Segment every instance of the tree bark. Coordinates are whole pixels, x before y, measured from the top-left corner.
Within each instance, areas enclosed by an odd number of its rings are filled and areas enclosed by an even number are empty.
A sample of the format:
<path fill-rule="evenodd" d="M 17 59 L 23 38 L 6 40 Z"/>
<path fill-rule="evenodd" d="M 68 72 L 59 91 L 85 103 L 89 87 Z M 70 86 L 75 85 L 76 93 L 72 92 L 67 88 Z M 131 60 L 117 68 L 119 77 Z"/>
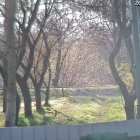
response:
<path fill-rule="evenodd" d="M 61 48 L 59 48 L 57 56 L 56 68 L 55 73 L 55 78 L 53 80 L 53 84 L 55 87 L 59 86 L 58 83 L 59 85 L 59 80 L 61 69 L 60 67 L 61 63 Z"/>
<path fill-rule="evenodd" d="M 36 85 L 35 88 L 35 94 L 36 106 L 36 110 L 39 111 L 42 109 L 41 104 L 41 87 L 40 87 Z"/>
<path fill-rule="evenodd" d="M 134 119 L 135 119 L 136 115 L 135 117 L 134 103 L 135 99 L 131 97 L 129 99 L 125 101 L 125 108 L 126 118 L 127 120 Z"/>
<path fill-rule="evenodd" d="M 48 106 L 49 106 L 49 100 L 50 90 L 51 78 L 51 74 L 50 61 L 48 66 L 49 74 L 48 85 L 46 85 L 46 89 L 45 96 L 46 94 L 45 100 L 45 104 L 43 105 Z"/>
<path fill-rule="evenodd" d="M 44 106 L 49 106 L 49 89 L 48 86 L 45 94 L 46 95 L 45 100 Z"/>
<path fill-rule="evenodd" d="M 3 113 L 6 113 L 6 103 L 7 91 L 7 87 L 5 83 L 3 81 L 3 93 L 2 91 L 3 95 Z"/>
<path fill-rule="evenodd" d="M 18 126 L 19 114 L 20 110 L 21 100 L 19 95 L 17 91 L 16 98 L 16 118 L 15 125 Z"/>
<path fill-rule="evenodd" d="M 5 16 L 6 14 L 5 21 L 5 27 L 7 51 L 7 72 L 8 76 L 7 89 L 7 104 L 6 113 L 5 126 L 7 127 L 11 126 L 15 126 L 16 116 L 16 48 L 15 43 L 14 26 L 14 22 L 16 10 L 16 0 L 5 0 Z"/>
<path fill-rule="evenodd" d="M 17 81 L 19 85 L 22 92 L 22 93 L 24 100 L 24 109 L 25 117 L 29 117 L 32 116 L 32 112 L 31 97 L 30 93 L 27 83 L 23 81 L 21 77 L 18 75 L 17 76 Z"/>
<path fill-rule="evenodd" d="M 1 67 L 1 73 L 3 80 L 3 112 L 6 113 L 6 105 L 7 91 L 7 59 L 5 58 L 2 59 L 3 65 L 2 63 L 3 67 Z M 6 53 L 6 50 L 5 51 Z M 3 71 L 3 72 L 2 73 L 2 71 Z"/>

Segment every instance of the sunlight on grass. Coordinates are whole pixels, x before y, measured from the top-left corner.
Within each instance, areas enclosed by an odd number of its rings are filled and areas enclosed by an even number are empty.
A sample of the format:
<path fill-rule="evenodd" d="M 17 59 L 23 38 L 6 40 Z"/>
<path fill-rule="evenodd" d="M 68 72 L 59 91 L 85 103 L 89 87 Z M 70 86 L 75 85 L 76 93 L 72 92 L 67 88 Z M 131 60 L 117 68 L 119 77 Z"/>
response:
<path fill-rule="evenodd" d="M 0 127 L 4 127 L 5 119 L 5 114 L 1 112 L 0 115 Z"/>
<path fill-rule="evenodd" d="M 58 106 L 60 100 L 55 102 L 56 101 L 51 102 L 53 103 L 52 106 L 54 108 L 59 112 L 55 118 L 55 121 L 61 123 L 71 124 L 88 123 L 100 122 L 109 121 L 113 121 L 124 120 L 125 118 L 125 114 L 123 110 L 124 110 L 120 100 L 120 97 L 116 96 L 110 97 L 78 97 L 72 96 L 68 98 L 63 98 L 63 103 L 62 101 L 60 106 Z M 65 116 L 61 114 L 65 114 L 67 116 Z"/>
<path fill-rule="evenodd" d="M 116 100 L 114 99 L 111 100 L 111 98 L 109 104 L 108 102 L 108 107 L 109 109 L 107 114 L 106 112 L 105 119 L 106 117 L 105 121 L 116 120 L 117 121 L 122 119 L 125 120 L 125 115 L 124 108 L 122 103 L 121 98 L 119 99 L 118 97 Z"/>
<path fill-rule="evenodd" d="M 118 94 L 114 94 L 110 96 L 94 95 L 95 94 L 88 96 L 76 96 L 75 93 L 72 97 L 71 89 L 69 92 L 68 90 L 68 95 L 64 97 L 61 96 L 63 95 L 59 95 L 59 97 L 51 97 L 50 103 L 50 107 L 43 107 L 43 108 L 40 112 L 36 112 L 34 107 L 33 110 L 33 114 L 34 115 L 29 118 L 25 118 L 23 108 L 21 108 L 19 122 L 19 126 L 36 126 L 40 125 L 57 124 L 79 124 L 90 123 L 105 122 L 114 121 L 125 120 L 125 114 L 122 102 L 122 97 Z M 0 127 L 4 127 L 4 117 L 5 117 L 3 113 L 0 114 L 0 119 L 2 120 L 0 123 Z"/>

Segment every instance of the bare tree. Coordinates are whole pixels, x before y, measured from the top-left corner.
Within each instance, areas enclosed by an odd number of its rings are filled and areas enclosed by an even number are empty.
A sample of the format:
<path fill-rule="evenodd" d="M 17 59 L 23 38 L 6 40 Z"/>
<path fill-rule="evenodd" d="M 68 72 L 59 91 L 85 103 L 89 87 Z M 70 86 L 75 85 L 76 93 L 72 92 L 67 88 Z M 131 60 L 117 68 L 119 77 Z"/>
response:
<path fill-rule="evenodd" d="M 115 42 L 115 46 L 113 51 L 112 52 L 110 56 L 110 65 L 112 72 L 113 75 L 115 79 L 117 84 L 118 84 L 120 88 L 125 102 L 125 106 L 126 118 L 129 119 L 133 119 L 135 118 L 134 103 L 136 98 L 135 89 L 135 84 L 132 88 L 132 90 L 128 90 L 126 83 L 122 80 L 118 73 L 117 69 L 116 69 L 114 61 L 115 61 L 115 58 L 119 51 L 122 46 L 122 43 L 120 42 L 124 41 L 126 47 L 129 54 L 130 61 L 131 63 L 131 67 L 130 71 L 132 74 L 134 81 L 135 81 L 134 77 L 134 73 L 133 68 L 132 68 L 134 64 L 133 47 L 132 41 L 130 36 L 131 32 L 131 28 L 130 26 L 131 24 L 129 19 L 127 16 L 127 1 L 115 1 L 113 2 L 114 12 L 114 18 L 115 18 L 119 28 L 118 38 L 117 41 L 113 41 Z"/>
<path fill-rule="evenodd" d="M 131 25 L 129 9 L 130 6 L 128 1 L 126 0 L 118 0 L 120 1 L 112 0 L 114 1 L 106 0 L 105 1 L 99 0 L 100 1 L 93 0 L 83 1 L 79 0 L 74 2 L 78 5 L 94 11 L 99 16 L 102 21 L 104 25 L 100 24 L 100 27 L 108 28 L 108 32 L 110 32 L 110 36 L 106 36 L 106 41 L 111 45 L 109 45 L 111 49 L 109 51 L 110 55 L 109 62 L 112 74 L 116 82 L 119 86 L 125 103 L 124 107 L 126 114 L 126 119 L 133 119 L 135 118 L 134 109 L 134 102 L 136 98 L 135 91 L 135 83 L 133 67 L 134 63 L 133 48 L 133 44 L 131 38 Z M 129 55 L 130 62 L 127 63 L 131 63 L 130 71 L 132 75 L 133 87 L 132 85 L 131 90 L 129 89 L 127 84 L 120 75 L 120 74 L 116 66 L 117 65 L 116 58 L 118 56 L 119 52 L 125 45 L 127 51 Z"/>

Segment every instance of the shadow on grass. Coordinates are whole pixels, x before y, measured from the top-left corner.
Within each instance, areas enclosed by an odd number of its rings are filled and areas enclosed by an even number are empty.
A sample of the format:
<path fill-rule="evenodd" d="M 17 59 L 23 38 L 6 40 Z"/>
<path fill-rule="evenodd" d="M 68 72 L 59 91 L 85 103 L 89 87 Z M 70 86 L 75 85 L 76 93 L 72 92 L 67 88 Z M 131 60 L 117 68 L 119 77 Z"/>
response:
<path fill-rule="evenodd" d="M 65 112 L 59 111 L 51 107 L 49 108 L 54 111 L 55 115 L 54 113 L 55 117 L 56 120 L 57 117 L 63 119 L 61 118 L 65 118 L 62 123 L 61 120 L 59 123 L 59 120 L 55 121 L 52 121 L 56 124 L 73 124 L 71 123 L 76 124 L 84 123 L 84 121 L 76 118 L 74 116 L 65 114 Z"/>
<path fill-rule="evenodd" d="M 24 115 L 21 115 L 19 119 L 19 126 L 37 126 L 50 124 L 54 121 L 52 121 L 52 117 L 50 116 L 46 116 L 46 113 L 44 109 L 43 109 L 38 112 L 33 112 L 33 115 L 31 117 L 25 118 Z"/>

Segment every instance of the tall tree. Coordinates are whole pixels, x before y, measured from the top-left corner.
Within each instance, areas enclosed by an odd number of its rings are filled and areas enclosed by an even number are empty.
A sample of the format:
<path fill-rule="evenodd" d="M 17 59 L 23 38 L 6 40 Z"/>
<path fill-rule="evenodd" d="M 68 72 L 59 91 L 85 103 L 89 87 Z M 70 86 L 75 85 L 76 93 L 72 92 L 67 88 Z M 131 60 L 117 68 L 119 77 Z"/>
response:
<path fill-rule="evenodd" d="M 14 28 L 14 24 L 16 9 L 16 0 L 5 0 L 5 30 L 6 38 L 7 56 L 7 70 L 8 78 L 7 87 L 8 85 L 7 92 L 7 100 L 6 117 L 5 126 L 15 126 L 16 116 L 16 48 L 15 41 Z"/>
<path fill-rule="evenodd" d="M 105 27 L 109 29 L 111 34 L 108 38 L 106 35 L 107 41 L 113 49 L 110 54 L 109 61 L 110 66 L 112 74 L 116 82 L 120 88 L 124 101 L 124 107 L 126 115 L 126 119 L 134 119 L 135 117 L 135 112 L 134 107 L 135 107 L 134 103 L 136 98 L 135 89 L 135 80 L 133 67 L 134 63 L 133 46 L 133 44 L 131 38 L 131 26 L 130 13 L 128 12 L 130 9 L 129 0 L 111 0 L 113 1 L 107 0 L 104 1 L 100 0 L 88 0 L 86 1 L 78 0 L 78 4 L 83 7 L 83 6 L 94 11 L 99 16 L 101 20 L 104 24 L 103 26 L 100 23 L 100 27 Z M 131 89 L 129 89 L 128 85 L 124 80 L 122 76 L 120 76 L 120 71 L 118 71 L 116 63 L 116 59 L 121 49 L 125 49 L 122 47 L 126 47 L 128 54 L 129 60 L 130 61 L 126 63 L 131 63 L 130 66 L 130 72 L 132 76 L 132 81 L 133 81 Z"/>
<path fill-rule="evenodd" d="M 114 16 L 119 29 L 121 33 L 120 33 L 121 35 L 117 34 L 120 36 L 118 38 L 119 42 L 118 40 L 119 43 L 114 43 L 116 44 L 113 51 L 112 52 L 110 56 L 110 65 L 112 72 L 113 75 L 116 82 L 119 86 L 124 99 L 125 105 L 126 118 L 129 119 L 133 119 L 135 118 L 134 103 L 136 98 L 135 89 L 135 81 L 133 85 L 134 85 L 131 90 L 128 90 L 127 85 L 119 75 L 119 73 L 116 68 L 115 66 L 115 62 L 113 65 L 113 61 L 115 61 L 115 57 L 116 57 L 121 47 L 123 47 L 122 43 L 121 45 L 121 40 L 125 42 L 124 43 L 127 49 L 129 55 L 130 61 L 132 67 L 130 71 L 131 71 L 133 77 L 133 81 L 135 80 L 134 77 L 134 73 L 133 69 L 134 61 L 133 48 L 133 44 L 130 36 L 131 34 L 131 24 L 127 14 L 127 1 L 116 1 L 114 0 L 113 2 Z M 122 38 L 123 39 L 119 39 L 121 36 Z"/>

